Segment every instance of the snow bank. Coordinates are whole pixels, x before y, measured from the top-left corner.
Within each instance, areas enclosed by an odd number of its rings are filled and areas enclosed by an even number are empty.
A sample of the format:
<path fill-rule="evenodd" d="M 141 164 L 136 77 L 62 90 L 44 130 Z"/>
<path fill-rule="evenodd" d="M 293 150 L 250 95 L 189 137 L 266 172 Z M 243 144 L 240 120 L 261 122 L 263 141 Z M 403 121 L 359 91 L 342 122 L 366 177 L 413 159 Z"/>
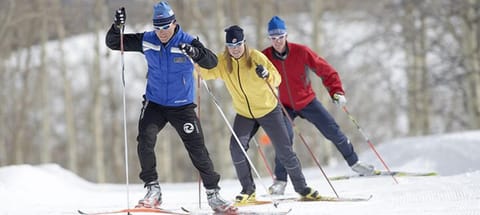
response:
<path fill-rule="evenodd" d="M 465 132 L 439 135 L 437 136 L 429 136 L 406 138 L 398 139 L 388 142 L 377 147 L 378 152 L 383 158 L 388 166 L 393 170 L 414 171 L 435 171 L 440 175 L 453 175 L 480 170 L 480 131 Z M 381 169 L 384 167 L 370 149 L 359 156 L 364 160 L 373 163 L 376 167 Z"/>

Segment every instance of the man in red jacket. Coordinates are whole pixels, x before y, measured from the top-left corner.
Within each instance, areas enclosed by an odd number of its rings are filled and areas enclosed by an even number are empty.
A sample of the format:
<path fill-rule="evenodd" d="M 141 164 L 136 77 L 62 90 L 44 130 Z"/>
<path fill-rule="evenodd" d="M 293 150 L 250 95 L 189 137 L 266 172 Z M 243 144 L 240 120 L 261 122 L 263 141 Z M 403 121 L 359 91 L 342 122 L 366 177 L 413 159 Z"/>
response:
<path fill-rule="evenodd" d="M 335 120 L 317 99 L 315 93 L 312 88 L 308 73 L 313 72 L 322 79 L 324 85 L 327 89 L 335 104 L 341 107 L 346 104 L 346 99 L 340 78 L 336 70 L 309 48 L 303 45 L 289 42 L 287 42 L 287 34 L 285 22 L 277 16 L 274 16 L 268 24 L 268 32 L 272 45 L 264 50 L 263 52 L 275 66 L 282 77 L 282 81 L 279 87 L 279 97 L 281 102 L 287 110 L 291 118 L 294 119 L 298 116 L 307 120 L 313 124 L 325 137 L 333 143 L 342 155 L 352 170 L 362 175 L 372 175 L 374 171 L 374 166 L 359 161 L 357 156 L 350 141 L 340 129 Z M 276 179 L 273 185 L 268 189 L 271 194 L 283 195 L 287 181 L 287 173 L 276 157 L 275 162 L 275 173 Z M 293 130 L 290 124 L 289 129 L 290 138 L 293 138 Z"/>

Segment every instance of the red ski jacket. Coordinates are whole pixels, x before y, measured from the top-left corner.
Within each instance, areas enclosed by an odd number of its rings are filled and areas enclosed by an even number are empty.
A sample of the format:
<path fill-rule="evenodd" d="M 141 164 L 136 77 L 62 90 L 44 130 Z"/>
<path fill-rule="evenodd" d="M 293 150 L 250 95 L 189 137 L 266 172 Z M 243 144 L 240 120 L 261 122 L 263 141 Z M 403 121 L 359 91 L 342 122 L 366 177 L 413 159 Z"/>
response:
<path fill-rule="evenodd" d="M 271 46 L 262 51 L 275 66 L 282 77 L 282 81 L 279 87 L 279 97 L 282 104 L 295 110 L 301 110 L 312 101 L 316 96 L 311 86 L 311 82 L 309 78 L 309 71 L 313 72 L 322 79 L 323 85 L 325 86 L 331 97 L 336 93 L 344 94 L 341 81 L 337 71 L 322 58 L 306 46 L 299 44 L 287 42 L 287 54 L 285 59 L 283 59 L 274 53 L 273 47 Z"/>

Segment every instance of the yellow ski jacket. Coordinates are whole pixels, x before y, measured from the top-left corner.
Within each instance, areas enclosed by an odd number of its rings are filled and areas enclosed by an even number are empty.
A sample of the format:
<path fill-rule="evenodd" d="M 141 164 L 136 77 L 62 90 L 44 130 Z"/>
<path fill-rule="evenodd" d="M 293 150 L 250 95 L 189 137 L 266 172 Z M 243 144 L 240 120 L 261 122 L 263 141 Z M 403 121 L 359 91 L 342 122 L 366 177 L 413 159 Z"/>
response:
<path fill-rule="evenodd" d="M 280 85 L 281 77 L 275 67 L 264 54 L 257 50 L 248 48 L 244 51 L 248 51 L 253 61 L 253 66 L 250 68 L 247 67 L 247 60 L 244 54 L 240 59 L 232 59 L 232 65 L 233 71 L 229 73 L 226 61 L 226 57 L 231 58 L 231 56 L 224 56 L 224 53 L 218 55 L 218 65 L 212 69 L 208 69 L 200 68 L 199 70 L 203 79 L 208 80 L 219 78 L 223 80 L 232 98 L 234 108 L 239 115 L 248 118 L 261 118 L 274 109 L 277 105 L 278 101 L 275 95 L 277 95 L 277 87 Z M 269 77 L 265 80 L 257 76 L 255 69 L 257 64 L 262 64 L 269 73 Z M 272 88 L 271 90 L 266 81 L 269 83 Z"/>

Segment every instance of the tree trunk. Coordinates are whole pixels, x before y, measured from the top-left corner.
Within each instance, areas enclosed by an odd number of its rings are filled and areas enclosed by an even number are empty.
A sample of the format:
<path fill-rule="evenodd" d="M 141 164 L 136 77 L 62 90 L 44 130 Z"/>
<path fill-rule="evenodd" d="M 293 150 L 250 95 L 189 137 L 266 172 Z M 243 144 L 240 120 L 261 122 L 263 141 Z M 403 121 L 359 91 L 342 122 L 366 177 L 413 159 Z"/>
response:
<path fill-rule="evenodd" d="M 478 18 L 480 15 L 480 9 L 474 7 L 475 3 L 478 7 L 479 1 L 477 0 L 468 0 L 471 5 L 465 15 L 464 19 L 466 23 L 462 25 L 464 34 L 464 45 L 462 50 L 466 60 L 467 75 L 466 79 L 467 85 L 466 89 L 467 95 L 465 102 L 467 107 L 469 123 L 472 129 L 480 129 L 480 58 L 479 49 L 480 51 L 479 43 L 480 39 L 479 34 L 479 25 Z"/>
<path fill-rule="evenodd" d="M 256 0 L 254 3 L 257 16 L 255 18 L 256 23 L 255 26 L 254 32 L 257 39 L 253 44 L 252 42 L 253 47 L 257 47 L 260 51 L 263 50 L 263 42 L 265 39 L 267 34 L 267 30 L 266 29 L 267 23 L 265 20 L 267 15 L 267 11 L 271 9 L 265 9 L 265 0 Z"/>
<path fill-rule="evenodd" d="M 37 145 L 40 145 L 40 163 L 49 163 L 51 160 L 51 120 L 52 116 L 50 104 L 51 100 L 51 96 L 49 92 L 49 87 L 51 86 L 49 83 L 50 79 L 49 77 L 47 57 L 47 47 L 46 47 L 48 40 L 48 19 L 47 4 L 40 4 L 41 16 L 41 29 L 40 27 L 41 42 L 40 49 L 41 47 L 40 58 L 40 78 L 40 94 L 38 103 L 42 105 L 39 106 L 42 117 L 41 134 L 41 142 Z"/>
<path fill-rule="evenodd" d="M 214 28 L 217 33 L 213 38 L 213 40 L 209 41 L 210 49 L 214 50 L 223 51 L 225 34 L 224 29 L 226 27 L 225 14 L 224 8 L 225 2 L 224 0 L 216 0 L 215 3 L 216 12 L 215 17 L 215 24 Z M 201 88 L 204 86 L 201 83 L 202 87 L 199 88 Z"/>
<path fill-rule="evenodd" d="M 122 118 L 123 116 L 123 111 L 121 102 L 119 102 L 118 96 L 114 96 L 119 90 L 115 90 L 116 83 L 114 82 L 115 78 L 110 76 L 107 83 L 108 89 L 109 90 L 108 94 L 112 96 L 108 96 L 109 108 L 109 117 L 111 126 L 110 131 L 110 135 L 111 137 L 109 145 L 111 145 L 113 156 L 111 156 L 114 174 L 112 174 L 116 176 L 115 182 L 120 181 L 121 178 L 124 178 L 125 161 L 124 134 Z"/>
<path fill-rule="evenodd" d="M 242 9 L 243 8 L 246 8 L 241 4 L 238 3 L 241 1 L 230 1 L 228 5 L 230 6 L 229 8 L 229 12 L 231 20 L 232 20 L 231 24 L 233 25 L 238 24 L 236 25 L 240 25 L 240 20 L 241 20 L 239 12 L 240 11 L 239 8 L 241 8 L 240 5 L 242 5 Z M 225 27 L 227 27 L 226 25 Z"/>
<path fill-rule="evenodd" d="M 0 127 L 0 166 L 4 166 L 7 164 L 8 156 L 7 158 L 8 151 L 7 153 L 8 148 L 7 146 L 8 140 L 7 136 L 8 130 L 7 132 L 8 127 L 3 124 Z M 5 62 L 4 60 L 0 58 L 0 80 L 1 86 L 2 86 L 7 89 L 11 89 L 9 85 L 7 83 L 9 73 L 5 67 Z M 4 105 L 0 105 L 0 119 L 2 122 L 6 122 L 7 120 L 7 108 L 10 105 L 6 104 Z M 0 100 L 3 101 L 8 101 L 7 99 L 7 95 L 3 93 L 0 93 Z"/>
<path fill-rule="evenodd" d="M 14 0 L 9 0 L 8 3 L 9 7 L 2 11 L 2 16 L 0 16 L 0 23 L 3 23 L 0 26 L 0 38 L 4 38 L 0 42 L 0 50 L 3 50 L 0 54 L 0 75 L 0 84 L 5 90 L 14 89 L 12 80 L 13 72 L 8 70 L 7 65 L 7 61 L 3 60 L 13 51 L 8 49 L 8 45 L 11 41 L 5 36 L 10 29 L 9 28 L 12 18 L 14 14 L 15 2 Z M 13 130 L 4 123 L 3 123 L 0 129 L 0 166 L 8 165 L 9 161 L 8 159 L 12 157 L 8 146 L 12 144 L 12 133 L 8 131 Z M 3 122 L 7 122 L 10 117 L 13 105 L 11 103 L 12 99 L 12 95 L 8 95 L 5 93 L 0 93 L 0 100 L 5 102 L 0 107 L 0 120 Z"/>
<path fill-rule="evenodd" d="M 209 28 L 207 28 L 204 21 L 206 20 L 203 15 L 200 11 L 198 6 L 197 5 L 199 4 L 197 0 L 191 0 L 191 5 L 194 5 L 191 7 L 190 8 L 192 12 L 191 15 L 192 15 L 192 19 L 196 21 L 198 24 L 198 28 L 200 31 L 205 37 L 204 41 L 210 41 L 210 39 L 209 34 L 210 36 Z"/>
<path fill-rule="evenodd" d="M 407 72 L 407 99 L 408 103 L 407 112 L 409 124 L 409 135 L 412 136 L 421 135 L 429 132 L 429 107 L 430 99 L 428 87 L 428 83 L 426 67 L 426 54 L 424 45 L 425 35 L 423 12 L 415 6 L 416 3 L 412 1 L 406 1 L 404 6 L 405 14 L 402 24 L 405 43 L 405 53 L 407 61 L 406 74 Z M 417 22 L 421 23 L 420 28 L 415 27 Z"/>
<path fill-rule="evenodd" d="M 27 51 L 24 62 L 22 62 L 22 55 L 18 56 L 18 71 L 20 71 L 20 83 L 24 83 L 22 88 L 15 91 L 19 94 L 14 95 L 15 99 L 15 103 L 14 107 L 19 107 L 15 112 L 14 127 L 14 137 L 12 142 L 14 146 L 14 164 L 21 164 L 25 162 L 25 152 L 28 144 L 30 144 L 30 141 L 26 141 L 27 125 L 27 114 L 31 104 L 31 95 L 30 88 L 31 70 L 30 66 L 31 62 L 32 48 L 28 48 Z M 23 70 L 20 65 L 24 66 Z"/>
<path fill-rule="evenodd" d="M 79 171 L 78 167 L 77 144 L 75 122 L 75 118 L 71 80 L 67 70 L 67 59 L 65 58 L 66 54 L 64 44 L 66 33 L 64 22 L 62 14 L 62 5 L 61 0 L 56 0 L 54 4 L 55 10 L 57 14 L 55 21 L 56 31 L 58 38 L 58 47 L 59 57 L 58 61 L 60 65 L 59 68 L 61 76 L 63 89 L 64 119 L 65 120 L 66 134 L 65 139 L 66 137 L 67 163 L 67 167 L 73 172 L 78 173 Z"/>
<path fill-rule="evenodd" d="M 103 36 L 102 38 L 99 32 L 103 26 L 101 21 L 103 16 L 106 12 L 104 0 L 96 0 L 95 3 L 94 13 L 96 18 L 94 22 L 94 33 L 95 37 L 94 42 L 94 53 L 93 57 L 92 82 L 93 99 L 91 120 L 93 132 L 94 140 L 96 176 L 97 182 L 102 183 L 106 182 L 106 176 L 105 157 L 106 153 L 105 149 L 103 116 L 103 103 L 101 89 L 102 85 L 101 70 L 102 70 L 100 62 L 101 55 L 101 51 L 100 44 L 103 44 Z"/>
<path fill-rule="evenodd" d="M 418 99 L 416 102 L 418 105 L 419 113 L 417 116 L 419 130 L 418 135 L 426 135 L 430 133 L 430 120 L 431 110 L 430 106 L 432 102 L 429 84 L 429 82 L 426 56 L 427 52 L 426 47 L 426 32 L 425 19 L 422 8 L 419 13 L 422 13 L 419 18 L 420 26 L 418 30 L 418 50 L 416 54 L 416 58 L 419 82 L 419 89 L 416 93 L 418 94 Z"/>

